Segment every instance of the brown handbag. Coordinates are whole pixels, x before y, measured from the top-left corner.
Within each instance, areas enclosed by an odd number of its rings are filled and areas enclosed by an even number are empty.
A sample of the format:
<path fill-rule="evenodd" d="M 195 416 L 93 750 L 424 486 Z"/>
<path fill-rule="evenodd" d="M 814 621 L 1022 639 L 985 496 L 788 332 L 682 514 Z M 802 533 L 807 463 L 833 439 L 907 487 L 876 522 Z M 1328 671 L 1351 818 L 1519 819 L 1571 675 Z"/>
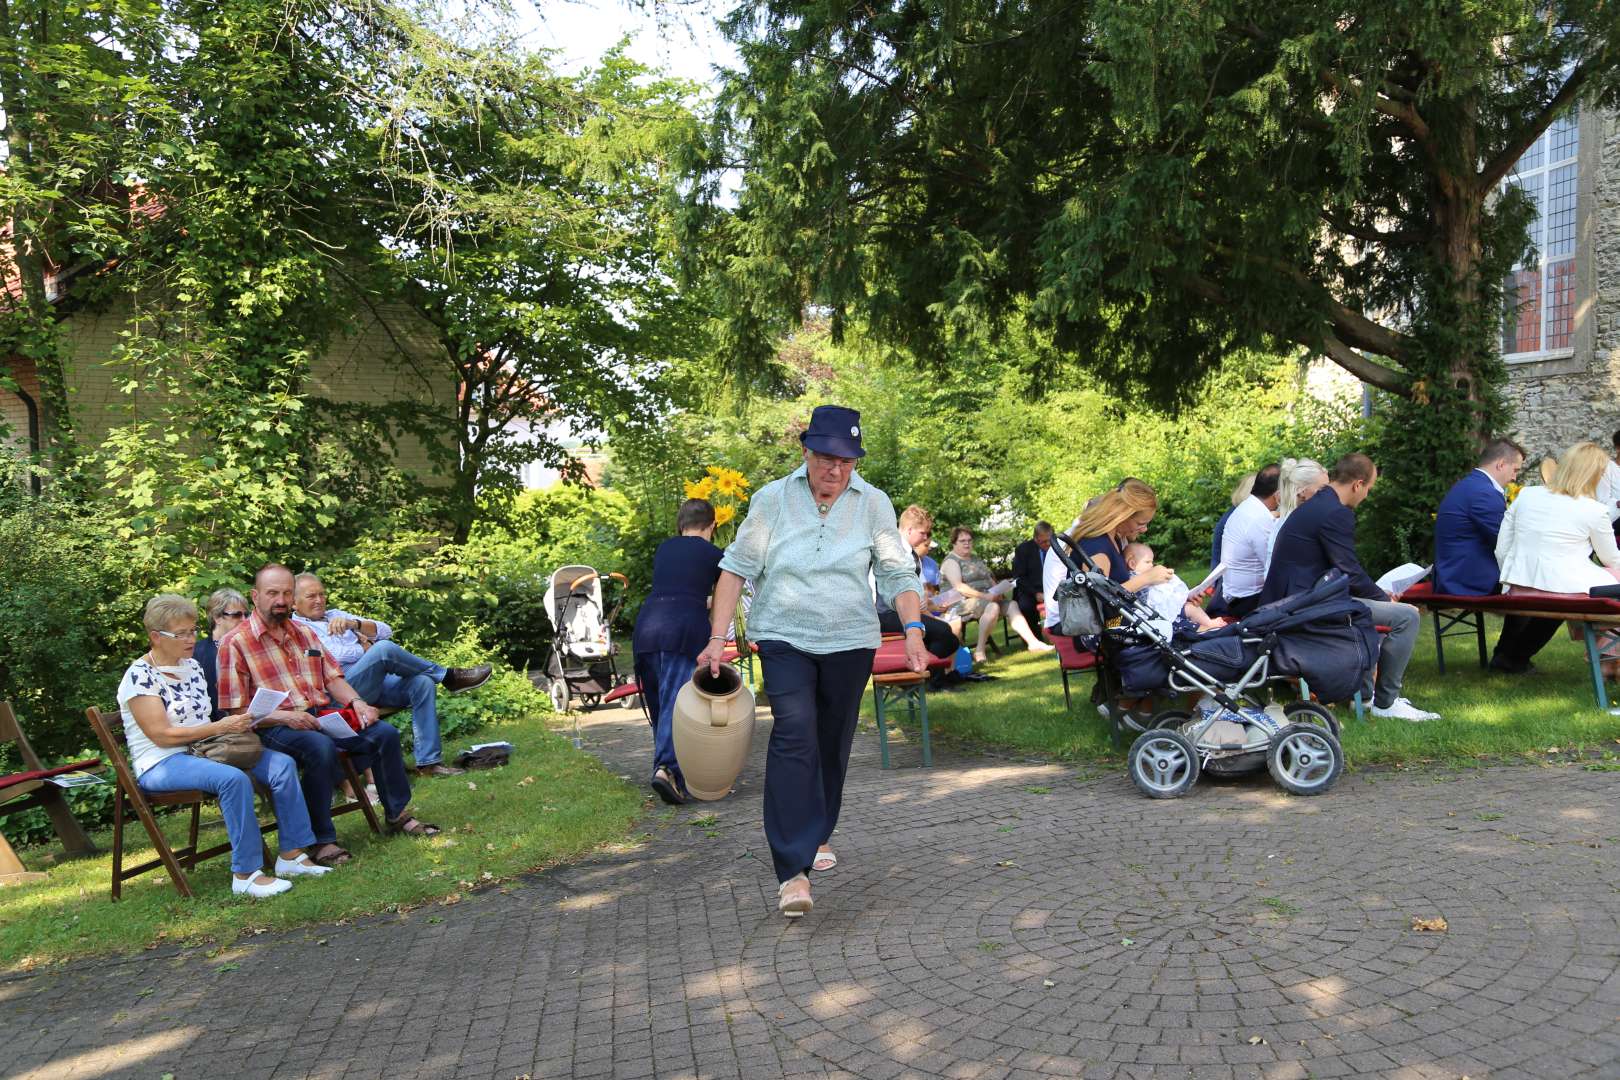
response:
<path fill-rule="evenodd" d="M 222 764 L 249 771 L 258 763 L 264 748 L 258 736 L 250 732 L 238 732 L 211 736 L 192 743 L 187 747 L 191 754 Z"/>

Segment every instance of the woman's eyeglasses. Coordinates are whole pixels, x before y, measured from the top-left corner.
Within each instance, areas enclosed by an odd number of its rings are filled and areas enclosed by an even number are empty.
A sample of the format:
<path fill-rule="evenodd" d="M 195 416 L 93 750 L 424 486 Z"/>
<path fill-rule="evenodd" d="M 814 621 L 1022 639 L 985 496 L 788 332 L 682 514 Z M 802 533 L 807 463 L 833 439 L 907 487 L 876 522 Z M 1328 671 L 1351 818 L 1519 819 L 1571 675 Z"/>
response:
<path fill-rule="evenodd" d="M 158 634 L 173 640 L 195 640 L 199 632 L 194 627 L 193 629 L 181 631 L 174 631 L 159 629 L 155 631 Z"/>
<path fill-rule="evenodd" d="M 246 617 L 247 613 L 244 609 L 243 611 L 223 611 L 219 613 L 218 618 L 222 619 L 229 618 L 240 619 Z"/>

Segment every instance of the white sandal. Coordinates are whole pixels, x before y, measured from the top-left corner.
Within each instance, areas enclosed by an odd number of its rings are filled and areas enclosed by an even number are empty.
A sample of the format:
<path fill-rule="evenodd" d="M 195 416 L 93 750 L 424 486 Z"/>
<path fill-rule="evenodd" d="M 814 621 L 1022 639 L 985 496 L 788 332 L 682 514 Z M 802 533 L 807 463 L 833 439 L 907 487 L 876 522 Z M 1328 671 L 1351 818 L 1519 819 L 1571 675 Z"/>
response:
<path fill-rule="evenodd" d="M 802 873 L 782 883 L 779 887 L 779 911 L 786 917 L 790 919 L 802 917 L 813 909 L 813 900 L 811 896 L 808 878 Z"/>
<path fill-rule="evenodd" d="M 817 872 L 828 872 L 838 865 L 837 855 L 830 851 L 822 851 L 818 850 L 813 861 L 812 869 Z"/>

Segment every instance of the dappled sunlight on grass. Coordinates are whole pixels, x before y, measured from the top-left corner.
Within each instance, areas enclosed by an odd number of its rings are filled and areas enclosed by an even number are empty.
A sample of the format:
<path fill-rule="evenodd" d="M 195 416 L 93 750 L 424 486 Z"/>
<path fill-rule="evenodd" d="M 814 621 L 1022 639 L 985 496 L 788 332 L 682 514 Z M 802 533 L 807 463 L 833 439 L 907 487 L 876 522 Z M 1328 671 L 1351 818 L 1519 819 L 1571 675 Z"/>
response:
<path fill-rule="evenodd" d="M 49 849 L 30 849 L 22 855 L 29 866 L 51 866 L 45 882 L 0 890 L 0 968 L 99 953 L 126 953 L 164 943 L 226 942 L 250 934 L 459 899 L 466 891 L 579 855 L 625 836 L 643 802 L 639 793 L 607 772 L 595 758 L 577 752 L 537 718 L 481 730 L 476 740 L 505 739 L 515 744 L 509 767 L 414 783 L 413 812 L 447 830 L 428 841 L 374 836 L 358 813 L 337 818 L 339 841 L 356 855 L 355 861 L 321 878 L 298 879 L 290 892 L 262 902 L 239 899 L 230 894 L 228 855 L 207 861 L 189 874 L 196 900 L 182 901 L 161 869 L 125 883 L 121 902 L 110 900 L 110 833 L 93 837 L 103 855 L 58 863 Z M 147 860 L 153 853 L 137 821 L 126 828 L 126 865 Z M 183 843 L 187 821 L 173 814 L 161 820 L 171 843 Z M 206 808 L 203 835 L 224 838 L 216 810 Z"/>

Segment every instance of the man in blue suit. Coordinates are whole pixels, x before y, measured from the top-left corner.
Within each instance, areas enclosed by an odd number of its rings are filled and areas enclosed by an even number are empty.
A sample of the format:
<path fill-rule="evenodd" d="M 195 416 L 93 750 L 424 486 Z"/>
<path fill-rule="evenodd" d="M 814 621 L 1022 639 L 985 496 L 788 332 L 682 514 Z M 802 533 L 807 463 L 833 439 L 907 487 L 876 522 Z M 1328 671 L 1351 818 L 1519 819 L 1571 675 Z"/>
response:
<path fill-rule="evenodd" d="M 1375 684 L 1370 674 L 1362 689 L 1363 700 L 1370 698 L 1373 715 L 1417 722 L 1439 718 L 1437 714 L 1419 709 L 1399 692 L 1420 628 L 1420 614 L 1414 606 L 1398 603 L 1375 584 L 1363 568 L 1355 551 L 1355 508 L 1367 497 L 1378 477 L 1376 466 L 1365 454 L 1349 453 L 1341 457 L 1330 472 L 1328 485 L 1286 517 L 1277 534 L 1270 568 L 1260 597 L 1263 605 L 1311 588 L 1329 569 L 1337 569 L 1349 578 L 1351 594 L 1368 607 L 1376 624 L 1390 627 L 1381 644 Z"/>
<path fill-rule="evenodd" d="M 1480 456 L 1478 467 L 1453 485 L 1441 503 L 1435 521 L 1434 591 L 1444 595 L 1475 596 L 1495 595 L 1499 590 L 1499 571 L 1494 552 L 1506 505 L 1505 487 L 1522 469 L 1526 454 L 1514 441 L 1500 437 L 1489 442 Z M 1531 659 L 1557 632 L 1559 621 L 1507 615 L 1489 669 L 1505 674 L 1521 674 L 1533 670 Z"/>

